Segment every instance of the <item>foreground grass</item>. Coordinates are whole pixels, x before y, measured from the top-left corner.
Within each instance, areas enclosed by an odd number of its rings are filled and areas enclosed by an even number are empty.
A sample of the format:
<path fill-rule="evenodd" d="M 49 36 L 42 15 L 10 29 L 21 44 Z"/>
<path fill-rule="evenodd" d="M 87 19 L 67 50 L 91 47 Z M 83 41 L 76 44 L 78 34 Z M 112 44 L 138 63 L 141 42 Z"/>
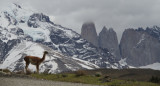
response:
<path fill-rule="evenodd" d="M 115 86 L 160 86 L 159 84 L 152 83 L 148 82 L 137 81 L 133 80 L 123 80 L 113 79 L 109 82 L 104 82 L 101 80 L 103 77 L 104 76 L 98 77 L 97 77 L 93 75 L 88 75 L 78 76 L 77 78 L 76 74 L 31 74 L 31 76 L 39 79 L 43 79 L 57 81 L 67 82 L 80 83 L 89 84 L 100 85 Z"/>

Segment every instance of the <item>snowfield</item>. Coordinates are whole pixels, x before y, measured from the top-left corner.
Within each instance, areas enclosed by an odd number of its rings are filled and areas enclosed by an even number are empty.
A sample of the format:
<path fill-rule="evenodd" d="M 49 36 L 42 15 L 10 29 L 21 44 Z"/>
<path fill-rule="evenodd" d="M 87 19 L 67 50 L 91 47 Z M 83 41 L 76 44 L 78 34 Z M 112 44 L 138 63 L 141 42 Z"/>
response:
<path fill-rule="evenodd" d="M 150 69 L 156 70 L 160 70 L 160 63 L 155 63 L 148 65 L 139 67 L 139 68 Z"/>

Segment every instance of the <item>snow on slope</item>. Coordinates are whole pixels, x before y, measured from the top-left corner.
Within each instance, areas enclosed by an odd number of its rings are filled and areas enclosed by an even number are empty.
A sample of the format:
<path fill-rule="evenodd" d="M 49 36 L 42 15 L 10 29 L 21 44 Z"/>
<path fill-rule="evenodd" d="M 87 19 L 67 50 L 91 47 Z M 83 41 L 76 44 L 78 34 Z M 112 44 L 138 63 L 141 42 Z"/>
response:
<path fill-rule="evenodd" d="M 45 46 L 40 44 L 26 41 L 24 41 L 16 46 L 8 53 L 6 58 L 2 65 L 0 65 L 0 68 L 4 69 L 7 68 L 12 71 L 15 71 L 24 70 L 25 64 L 24 60 L 23 59 L 26 55 L 30 55 L 35 56 L 42 57 L 45 50 L 49 52 L 49 53 L 46 57 L 45 61 L 40 65 L 40 72 L 56 73 L 64 71 L 70 71 L 70 70 L 74 71 L 80 69 L 92 69 L 99 68 L 99 67 L 93 64 L 86 61 L 81 60 L 77 59 L 75 59 L 65 56 L 64 55 Z M 29 69 L 32 71 L 36 71 L 36 67 L 33 65 L 29 65 Z"/>
<path fill-rule="evenodd" d="M 127 65 L 126 60 L 126 58 L 122 59 L 119 61 L 120 64 L 124 66 Z"/>
<path fill-rule="evenodd" d="M 33 38 L 33 42 L 34 41 L 38 40 L 43 39 L 47 42 L 50 42 L 51 41 L 49 36 L 50 32 L 49 30 L 44 27 L 42 28 L 36 28 L 30 27 L 30 29 L 26 23 L 20 23 L 19 26 L 19 28 L 22 28 L 24 32 L 24 34 L 31 36 Z M 42 25 L 42 24 L 41 23 L 41 25 Z"/>
<path fill-rule="evenodd" d="M 46 26 L 49 26 L 48 23 L 46 23 L 36 22 L 39 23 L 40 27 L 41 28 L 38 28 L 28 27 L 28 23 L 27 25 L 29 19 L 32 14 L 34 14 L 34 12 L 28 9 L 21 8 L 20 6 L 16 4 L 12 4 L 11 6 L 0 13 L 0 25 L 2 28 L 6 28 L 8 29 L 8 33 L 11 34 L 12 34 L 11 36 L 12 38 L 12 36 L 15 37 L 11 39 L 15 39 L 16 39 L 16 36 L 13 36 L 13 35 L 12 31 L 11 33 L 11 29 L 15 28 L 19 28 L 23 29 L 25 35 L 28 35 L 32 37 L 34 41 L 41 39 L 43 39 L 47 42 L 50 42 L 51 41 L 49 35 L 50 33 L 48 29 L 46 29 Z M 7 35 L 7 33 L 2 33 L 3 35 Z M 9 40 L 11 40 L 9 39 L 7 40 L 2 40 L 6 42 Z"/>
<path fill-rule="evenodd" d="M 129 66 L 126 62 L 126 58 L 122 59 L 118 62 L 122 65 L 128 65 L 130 69 L 131 68 L 138 68 L 147 69 L 160 70 L 160 63 L 154 63 L 149 65 L 138 67 Z"/>
<path fill-rule="evenodd" d="M 149 65 L 138 67 L 141 68 L 147 68 L 155 70 L 160 70 L 160 63 L 154 63 Z"/>

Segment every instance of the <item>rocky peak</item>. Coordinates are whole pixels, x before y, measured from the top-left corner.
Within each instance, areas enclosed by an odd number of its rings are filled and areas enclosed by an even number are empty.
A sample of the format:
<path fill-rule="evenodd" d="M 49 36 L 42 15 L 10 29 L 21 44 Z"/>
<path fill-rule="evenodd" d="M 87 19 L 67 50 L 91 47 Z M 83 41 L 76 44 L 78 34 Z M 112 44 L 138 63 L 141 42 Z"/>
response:
<path fill-rule="evenodd" d="M 104 26 L 101 32 L 107 32 L 108 29 Z"/>
<path fill-rule="evenodd" d="M 116 57 L 117 57 L 118 60 L 121 58 L 119 50 L 118 41 L 116 32 L 111 28 L 109 30 L 105 27 L 104 26 L 102 30 L 99 34 L 99 46 L 103 48 L 107 48 L 112 54 L 113 55 Z"/>
<path fill-rule="evenodd" d="M 98 38 L 95 26 L 96 25 L 92 22 L 87 22 L 83 24 L 81 30 L 81 36 L 85 39 L 90 42 L 94 45 L 98 47 Z"/>
<path fill-rule="evenodd" d="M 34 27 L 35 28 L 39 27 L 38 22 L 37 24 L 38 21 L 52 23 L 52 24 L 54 23 L 50 21 L 49 17 L 45 15 L 42 13 L 35 13 L 33 14 L 29 17 L 28 24 L 29 27 Z"/>
<path fill-rule="evenodd" d="M 19 4 L 13 3 L 15 6 L 21 9 L 22 8 Z"/>
<path fill-rule="evenodd" d="M 160 45 L 160 44 L 158 40 L 159 39 L 157 39 L 144 30 L 141 29 L 141 30 L 128 29 L 124 31 L 122 37 L 120 44 L 120 48 L 121 54 L 123 58 L 127 58 L 126 59 L 127 64 L 138 67 L 138 66 L 142 66 L 154 63 L 155 62 L 156 62 L 160 61 L 159 56 L 160 58 L 160 52 L 159 54 L 160 48 L 159 49 Z"/>
<path fill-rule="evenodd" d="M 160 27 L 156 26 L 152 26 L 154 27 L 149 28 L 151 27 L 147 27 L 145 31 L 151 35 L 152 36 L 158 39 L 159 41 L 160 39 Z"/>

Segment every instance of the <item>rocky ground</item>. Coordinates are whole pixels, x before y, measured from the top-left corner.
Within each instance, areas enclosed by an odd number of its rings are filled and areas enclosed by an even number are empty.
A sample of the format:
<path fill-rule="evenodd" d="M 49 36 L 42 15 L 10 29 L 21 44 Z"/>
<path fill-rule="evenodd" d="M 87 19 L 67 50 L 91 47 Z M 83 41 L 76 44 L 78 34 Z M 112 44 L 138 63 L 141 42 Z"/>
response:
<path fill-rule="evenodd" d="M 0 77 L 0 86 L 97 86 L 95 85 L 82 84 L 78 83 L 72 83 L 60 82 L 52 81 L 44 80 L 32 79 L 24 78 L 10 77 Z"/>

